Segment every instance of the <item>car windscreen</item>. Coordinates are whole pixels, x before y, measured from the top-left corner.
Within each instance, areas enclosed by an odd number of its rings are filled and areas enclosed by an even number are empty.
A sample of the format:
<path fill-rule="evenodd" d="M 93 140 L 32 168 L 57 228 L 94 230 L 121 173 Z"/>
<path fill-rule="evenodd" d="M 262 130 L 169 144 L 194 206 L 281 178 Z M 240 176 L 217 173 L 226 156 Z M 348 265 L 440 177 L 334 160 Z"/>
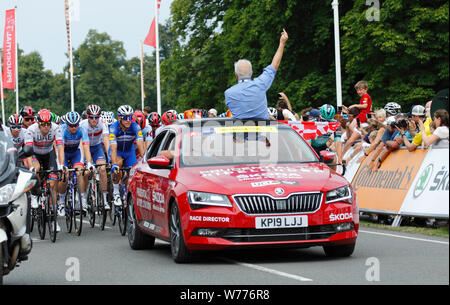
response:
<path fill-rule="evenodd" d="M 180 166 L 208 166 L 227 165 L 289 163 L 302 163 L 317 162 L 318 160 L 315 154 L 302 138 L 293 130 L 287 127 L 280 128 L 275 125 L 257 126 L 238 125 L 228 126 L 201 126 L 185 128 L 182 133 Z"/>

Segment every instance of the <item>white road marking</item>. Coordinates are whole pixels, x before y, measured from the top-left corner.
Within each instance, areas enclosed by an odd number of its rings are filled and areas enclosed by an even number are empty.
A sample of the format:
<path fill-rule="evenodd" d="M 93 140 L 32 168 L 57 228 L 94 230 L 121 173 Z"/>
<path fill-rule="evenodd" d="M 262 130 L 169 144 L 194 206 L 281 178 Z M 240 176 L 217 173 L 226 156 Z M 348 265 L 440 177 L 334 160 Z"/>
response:
<path fill-rule="evenodd" d="M 361 230 L 359 230 L 359 232 L 371 234 L 378 235 L 393 237 L 407 239 L 419 241 L 434 243 L 449 245 L 449 242 L 441 241 L 436 240 L 419 238 L 413 237 L 404 236 L 400 235 L 392 234 L 377 232 Z"/>
<path fill-rule="evenodd" d="M 305 281 L 312 281 L 314 280 L 304 277 L 272 269 L 261 266 L 237 261 L 226 258 L 221 258 L 221 259 L 231 263 L 237 264 L 242 266 L 260 271 L 265 272 L 276 275 L 288 278 L 295 280 L 304 282 Z"/>

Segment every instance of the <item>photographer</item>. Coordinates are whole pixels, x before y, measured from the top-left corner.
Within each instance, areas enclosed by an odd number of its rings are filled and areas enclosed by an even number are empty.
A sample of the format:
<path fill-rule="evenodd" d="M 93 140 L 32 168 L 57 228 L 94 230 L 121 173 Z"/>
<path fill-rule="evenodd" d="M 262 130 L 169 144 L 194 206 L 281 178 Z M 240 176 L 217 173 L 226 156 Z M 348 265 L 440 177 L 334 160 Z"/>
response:
<path fill-rule="evenodd" d="M 420 105 L 416 105 L 412 107 L 411 116 L 411 122 L 413 122 L 414 126 L 415 135 L 411 142 L 406 136 L 402 136 L 403 143 L 408 149 L 408 151 L 413 152 L 416 148 L 422 144 L 422 135 L 420 129 L 421 124 L 424 125 L 424 129 L 428 137 L 431 135 L 430 129 L 430 125 L 433 119 L 429 118 L 426 118 L 426 112 L 425 107 Z M 400 128 L 396 128 L 397 130 L 401 132 Z"/>
<path fill-rule="evenodd" d="M 385 145 L 381 153 L 376 162 L 376 170 L 380 168 L 382 163 L 387 157 L 390 153 L 398 149 L 403 143 L 403 138 L 407 138 L 411 142 L 413 138 L 409 131 L 408 132 L 409 127 L 408 121 L 406 117 L 402 115 L 396 116 L 396 121 L 389 124 L 387 129 L 395 130 L 390 140 L 386 141 Z M 374 161 L 374 159 L 371 160 Z"/>

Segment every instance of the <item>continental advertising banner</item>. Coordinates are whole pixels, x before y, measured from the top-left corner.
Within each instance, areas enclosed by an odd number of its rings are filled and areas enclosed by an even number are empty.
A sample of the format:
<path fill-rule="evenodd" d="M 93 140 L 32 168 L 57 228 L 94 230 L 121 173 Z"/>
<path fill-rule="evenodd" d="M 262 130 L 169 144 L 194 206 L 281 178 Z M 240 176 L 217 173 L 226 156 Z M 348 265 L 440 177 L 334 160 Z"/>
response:
<path fill-rule="evenodd" d="M 409 190 L 426 155 L 427 150 L 418 149 L 413 152 L 403 149 L 399 149 L 388 156 L 379 169 L 371 168 L 369 164 L 372 158 L 373 152 L 362 162 L 352 181 L 352 185 L 357 195 L 358 203 L 361 210 L 381 212 L 392 214 L 398 214 L 400 209 Z"/>
<path fill-rule="evenodd" d="M 415 178 L 400 210 L 400 214 L 412 216 L 424 216 L 449 218 L 449 148 L 431 148 L 428 152 Z"/>

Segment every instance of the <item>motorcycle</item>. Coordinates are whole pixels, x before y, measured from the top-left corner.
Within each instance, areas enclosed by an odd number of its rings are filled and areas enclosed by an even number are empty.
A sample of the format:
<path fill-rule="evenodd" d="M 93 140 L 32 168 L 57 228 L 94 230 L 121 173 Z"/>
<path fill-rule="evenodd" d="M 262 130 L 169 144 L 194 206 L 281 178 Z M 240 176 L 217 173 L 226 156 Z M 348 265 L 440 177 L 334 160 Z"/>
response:
<path fill-rule="evenodd" d="M 37 183 L 36 175 L 24 168 L 16 167 L 16 162 L 17 158 L 26 158 L 32 155 L 33 151 L 32 147 L 24 147 L 18 157 L 17 152 L 11 140 L 0 129 L 0 285 L 3 285 L 3 277 L 8 274 L 23 261 L 27 260 L 32 248 L 32 241 L 28 231 L 29 225 L 29 205 L 26 193 Z"/>

